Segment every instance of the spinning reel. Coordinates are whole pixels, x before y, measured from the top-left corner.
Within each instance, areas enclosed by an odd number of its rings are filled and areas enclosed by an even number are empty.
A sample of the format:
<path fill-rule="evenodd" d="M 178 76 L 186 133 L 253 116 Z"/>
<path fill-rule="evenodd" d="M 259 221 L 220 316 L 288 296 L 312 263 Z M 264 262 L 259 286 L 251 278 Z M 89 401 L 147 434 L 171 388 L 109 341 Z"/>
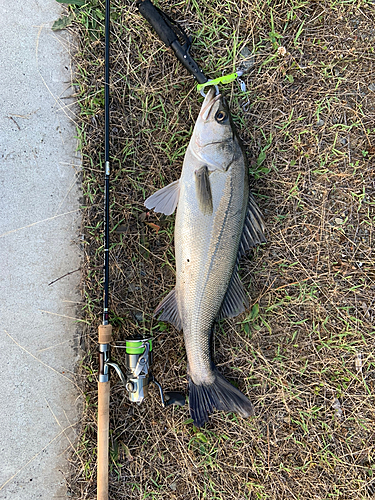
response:
<path fill-rule="evenodd" d="M 164 392 L 161 385 L 154 377 L 151 371 L 152 363 L 152 338 L 146 338 L 142 339 L 127 339 L 124 346 L 118 345 L 114 347 L 125 349 L 125 375 L 117 363 L 110 361 L 110 344 L 100 344 L 99 349 L 99 382 L 105 382 L 109 380 L 109 367 L 114 368 L 128 393 L 129 400 L 134 403 L 141 404 L 148 394 L 149 384 L 153 383 L 158 387 L 162 406 L 166 407 L 174 404 L 180 406 L 185 405 L 185 397 L 183 393 L 172 391 Z"/>

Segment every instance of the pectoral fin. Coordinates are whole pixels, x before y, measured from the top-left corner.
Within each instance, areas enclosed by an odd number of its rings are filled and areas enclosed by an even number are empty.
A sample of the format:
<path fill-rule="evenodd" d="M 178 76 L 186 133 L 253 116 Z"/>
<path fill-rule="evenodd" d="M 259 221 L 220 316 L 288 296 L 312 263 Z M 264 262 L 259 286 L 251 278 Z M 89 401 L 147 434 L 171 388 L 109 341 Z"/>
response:
<path fill-rule="evenodd" d="M 180 190 L 179 180 L 173 182 L 165 187 L 157 191 L 152 195 L 145 200 L 144 204 L 149 210 L 154 209 L 154 211 L 158 213 L 162 213 L 166 215 L 171 215 L 176 208 L 178 203 Z"/>
<path fill-rule="evenodd" d="M 195 180 L 196 194 L 198 202 L 198 206 L 204 215 L 211 215 L 213 211 L 213 206 L 211 188 L 209 176 L 209 172 L 207 166 L 203 166 L 198 170 L 195 171 Z"/>

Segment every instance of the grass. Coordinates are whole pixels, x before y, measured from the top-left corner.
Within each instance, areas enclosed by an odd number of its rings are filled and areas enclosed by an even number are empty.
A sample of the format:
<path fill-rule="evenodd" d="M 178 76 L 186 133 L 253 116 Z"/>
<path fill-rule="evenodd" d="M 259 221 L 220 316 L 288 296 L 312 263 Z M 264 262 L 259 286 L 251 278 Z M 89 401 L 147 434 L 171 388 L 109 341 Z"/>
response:
<path fill-rule="evenodd" d="M 162 410 L 155 389 L 141 406 L 131 406 L 114 374 L 111 398 L 110 498 L 120 499 L 320 499 L 355 500 L 375 497 L 374 429 L 375 333 L 374 322 L 374 222 L 375 112 L 374 17 L 375 7 L 370 1 L 226 1 L 220 4 L 209 0 L 182 2 L 160 2 L 160 6 L 194 36 L 192 54 L 211 78 L 233 71 L 240 61 L 239 52 L 246 46 L 255 57 L 255 66 L 244 78 L 248 90 L 241 92 L 237 83 L 225 89 L 249 159 L 252 189 L 266 218 L 268 243 L 241 262 L 241 278 L 251 297 L 251 308 L 242 317 L 222 321 L 214 338 L 214 358 L 221 372 L 251 398 L 256 408 L 256 418 L 244 420 L 233 414 L 215 413 L 203 429 L 193 427 L 186 407 Z M 152 318 L 153 309 L 174 284 L 173 218 L 146 212 L 142 203 L 153 191 L 179 178 L 184 154 L 202 99 L 195 91 L 193 81 L 166 50 L 131 2 L 113 0 L 111 34 L 111 314 L 116 344 L 135 332 L 154 333 L 154 374 L 167 388 L 186 390 L 186 359 L 182 336 L 171 327 Z M 87 398 L 78 453 L 72 457 L 71 495 L 78 499 L 95 499 L 97 331 L 101 318 L 103 242 L 103 187 L 104 125 L 103 94 L 104 62 L 103 1 L 91 0 L 83 6 L 69 8 L 75 14 L 72 29 L 77 38 L 76 85 L 83 167 L 85 263 L 81 287 L 85 303 L 82 314 L 87 324 L 84 340 L 87 354 L 79 371 Z M 121 363 L 122 351 L 114 349 L 113 356 Z"/>

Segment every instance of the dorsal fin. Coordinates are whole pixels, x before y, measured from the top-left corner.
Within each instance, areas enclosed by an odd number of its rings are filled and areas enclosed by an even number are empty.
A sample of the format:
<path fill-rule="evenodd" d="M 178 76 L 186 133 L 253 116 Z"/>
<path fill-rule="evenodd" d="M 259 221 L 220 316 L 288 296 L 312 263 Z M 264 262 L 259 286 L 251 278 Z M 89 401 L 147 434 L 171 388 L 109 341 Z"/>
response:
<path fill-rule="evenodd" d="M 247 294 L 242 284 L 238 275 L 238 267 L 240 258 L 250 249 L 255 246 L 266 241 L 264 233 L 264 222 L 260 211 L 252 194 L 250 193 L 245 219 L 243 231 L 240 243 L 236 262 L 232 276 L 217 319 L 220 320 L 229 317 L 235 317 L 244 311 L 249 306 L 249 302 Z"/>
<path fill-rule="evenodd" d="M 225 296 L 217 319 L 220 320 L 229 317 L 235 317 L 244 311 L 249 305 L 249 301 L 245 290 L 242 284 L 238 275 L 238 267 L 236 263 L 234 271 Z"/>
<path fill-rule="evenodd" d="M 265 228 L 261 212 L 260 211 L 252 194 L 250 192 L 249 199 L 245 219 L 243 231 L 239 247 L 238 257 L 238 261 L 245 253 L 253 247 L 261 243 L 267 242 L 264 233 Z"/>

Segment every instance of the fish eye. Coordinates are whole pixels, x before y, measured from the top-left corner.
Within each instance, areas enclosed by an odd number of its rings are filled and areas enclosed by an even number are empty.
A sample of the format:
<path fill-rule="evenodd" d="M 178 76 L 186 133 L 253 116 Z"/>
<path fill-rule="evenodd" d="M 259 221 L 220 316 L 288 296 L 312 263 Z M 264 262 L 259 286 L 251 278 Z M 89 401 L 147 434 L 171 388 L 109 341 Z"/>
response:
<path fill-rule="evenodd" d="M 227 115 L 225 111 L 221 110 L 219 110 L 216 114 L 216 116 L 215 117 L 218 122 L 222 122 L 226 119 Z"/>

